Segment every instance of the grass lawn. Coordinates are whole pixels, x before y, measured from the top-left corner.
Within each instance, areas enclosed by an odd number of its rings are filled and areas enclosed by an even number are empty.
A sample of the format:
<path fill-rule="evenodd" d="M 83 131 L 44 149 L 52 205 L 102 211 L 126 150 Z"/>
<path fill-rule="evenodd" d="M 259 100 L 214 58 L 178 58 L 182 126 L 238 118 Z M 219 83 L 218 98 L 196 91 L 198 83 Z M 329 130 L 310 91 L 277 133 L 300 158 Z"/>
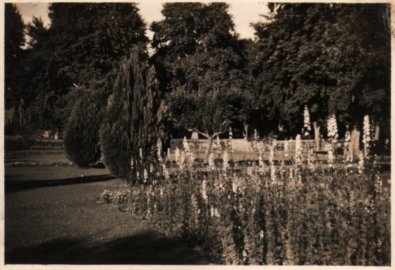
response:
<path fill-rule="evenodd" d="M 73 167 L 6 167 L 5 222 L 5 264 L 151 264 L 203 264 L 207 263 L 197 250 L 193 250 L 185 243 L 178 240 L 165 238 L 158 233 L 140 224 L 127 212 L 122 212 L 110 205 L 105 205 L 98 203 L 97 198 L 104 189 L 119 189 L 124 185 L 121 180 L 113 178 L 106 169 L 80 169 Z"/>

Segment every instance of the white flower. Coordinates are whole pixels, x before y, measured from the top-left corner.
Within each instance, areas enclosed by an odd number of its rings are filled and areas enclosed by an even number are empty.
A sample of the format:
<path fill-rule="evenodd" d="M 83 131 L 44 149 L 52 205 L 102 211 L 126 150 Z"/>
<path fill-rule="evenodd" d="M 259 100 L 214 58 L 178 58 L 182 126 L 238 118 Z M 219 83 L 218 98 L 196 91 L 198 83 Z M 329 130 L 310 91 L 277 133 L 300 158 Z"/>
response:
<path fill-rule="evenodd" d="M 171 152 L 170 148 L 167 148 L 167 159 L 171 158 L 170 157 Z"/>
<path fill-rule="evenodd" d="M 184 135 L 183 144 L 184 151 L 188 153 L 190 150 L 188 142 L 185 136 Z"/>
<path fill-rule="evenodd" d="M 147 172 L 152 173 L 154 172 L 154 167 L 152 163 L 150 163 L 149 167 L 149 171 Z"/>
<path fill-rule="evenodd" d="M 364 145 L 364 155 L 366 158 L 369 154 L 371 137 L 370 136 L 370 125 L 369 116 L 367 115 L 364 116 L 363 127 L 363 137 L 362 141 Z"/>
<path fill-rule="evenodd" d="M 284 155 L 287 157 L 289 153 L 289 142 L 290 141 L 286 140 L 284 142 Z"/>
<path fill-rule="evenodd" d="M 176 147 L 175 152 L 175 161 L 178 165 L 180 161 L 180 151 L 178 147 Z"/>
<path fill-rule="evenodd" d="M 188 158 L 187 156 L 188 162 L 189 169 L 190 168 L 192 168 L 195 158 L 193 151 L 189 151 Z"/>
<path fill-rule="evenodd" d="M 139 148 L 139 154 L 141 161 L 143 158 L 143 152 L 142 148 Z"/>
<path fill-rule="evenodd" d="M 380 176 L 378 175 L 376 175 L 375 180 L 375 189 L 376 193 L 380 194 L 382 191 L 382 181 Z"/>
<path fill-rule="evenodd" d="M 212 153 L 209 154 L 208 162 L 209 168 L 210 170 L 214 170 L 215 168 L 214 158 L 214 154 Z"/>
<path fill-rule="evenodd" d="M 333 166 L 334 160 L 334 155 L 332 149 L 329 149 L 328 152 L 328 163 L 330 168 L 334 167 Z"/>
<path fill-rule="evenodd" d="M 261 172 L 264 172 L 265 165 L 263 159 L 263 155 L 260 151 L 258 155 L 259 161 L 258 160 L 259 164 L 259 168 Z"/>
<path fill-rule="evenodd" d="M 309 133 L 311 130 L 310 116 L 309 111 L 307 106 L 305 104 L 304 111 L 304 127 L 306 131 L 305 135 L 309 135 Z"/>
<path fill-rule="evenodd" d="M 143 177 L 145 183 L 148 179 L 148 173 L 146 169 L 145 168 L 143 172 Z"/>
<path fill-rule="evenodd" d="M 348 164 L 353 162 L 352 148 L 351 141 L 351 135 L 349 131 L 347 130 L 345 134 L 344 143 L 344 159 L 347 165 Z"/>
<path fill-rule="evenodd" d="M 302 149 L 301 136 L 299 133 L 296 137 L 295 142 L 295 161 L 298 166 L 302 161 Z"/>
<path fill-rule="evenodd" d="M 157 143 L 157 157 L 160 162 L 162 161 L 162 152 L 161 154 L 162 150 L 162 143 L 160 138 L 158 138 Z"/>
<path fill-rule="evenodd" d="M 214 217 L 215 213 L 214 211 L 214 207 L 212 206 L 210 206 L 210 217 Z"/>
<path fill-rule="evenodd" d="M 178 166 L 179 166 L 180 170 L 183 170 L 185 167 L 187 157 L 185 151 L 180 151 L 180 154 Z"/>
<path fill-rule="evenodd" d="M 315 150 L 311 149 L 308 152 L 308 165 L 310 169 L 314 171 L 315 170 L 314 157 L 313 151 Z"/>
<path fill-rule="evenodd" d="M 207 203 L 208 202 L 207 189 L 207 182 L 208 181 L 204 180 L 202 182 L 202 187 L 201 191 L 203 200 Z"/>
<path fill-rule="evenodd" d="M 274 183 L 276 180 L 276 169 L 274 165 L 275 164 L 271 164 L 270 169 L 271 167 L 271 179 Z"/>
<path fill-rule="evenodd" d="M 227 151 L 225 150 L 223 154 L 223 168 L 226 172 L 229 167 L 229 155 Z"/>
<path fill-rule="evenodd" d="M 254 141 L 258 141 L 259 140 L 259 136 L 257 131 L 258 130 L 254 129 L 254 138 L 253 136 Z"/>
<path fill-rule="evenodd" d="M 229 127 L 229 134 L 228 147 L 231 153 L 232 151 L 233 153 L 233 148 L 232 144 L 233 134 L 232 129 L 233 128 Z"/>
<path fill-rule="evenodd" d="M 269 163 L 272 164 L 270 165 L 274 164 L 274 145 L 270 146 Z"/>
<path fill-rule="evenodd" d="M 359 155 L 358 170 L 358 171 L 360 174 L 363 173 L 364 169 L 364 157 L 363 153 L 360 153 Z"/>
<path fill-rule="evenodd" d="M 335 114 L 330 114 L 327 121 L 328 137 L 333 145 L 334 145 L 337 143 L 338 135 L 338 130 L 337 125 L 336 118 Z"/>
<path fill-rule="evenodd" d="M 238 187 L 237 179 L 236 177 L 232 177 L 232 189 L 233 193 L 237 193 Z"/>
<path fill-rule="evenodd" d="M 220 214 L 218 209 L 215 207 L 214 210 L 214 216 L 218 218 L 220 218 Z"/>
<path fill-rule="evenodd" d="M 166 164 L 163 163 L 162 165 L 164 176 L 166 180 L 170 179 L 170 174 L 168 168 L 167 169 Z"/>

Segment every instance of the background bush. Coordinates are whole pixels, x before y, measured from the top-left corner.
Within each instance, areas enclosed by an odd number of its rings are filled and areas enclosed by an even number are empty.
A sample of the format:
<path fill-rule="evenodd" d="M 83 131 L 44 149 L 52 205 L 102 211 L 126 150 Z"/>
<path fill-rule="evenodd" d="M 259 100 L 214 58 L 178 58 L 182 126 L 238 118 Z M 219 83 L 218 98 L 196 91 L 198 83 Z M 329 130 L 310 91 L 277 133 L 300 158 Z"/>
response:
<path fill-rule="evenodd" d="M 67 158 L 80 167 L 86 167 L 100 159 L 101 153 L 99 143 L 99 131 L 102 115 L 98 107 L 97 97 L 88 91 L 82 95 L 74 106 L 66 127 L 64 137 L 64 145 Z"/>

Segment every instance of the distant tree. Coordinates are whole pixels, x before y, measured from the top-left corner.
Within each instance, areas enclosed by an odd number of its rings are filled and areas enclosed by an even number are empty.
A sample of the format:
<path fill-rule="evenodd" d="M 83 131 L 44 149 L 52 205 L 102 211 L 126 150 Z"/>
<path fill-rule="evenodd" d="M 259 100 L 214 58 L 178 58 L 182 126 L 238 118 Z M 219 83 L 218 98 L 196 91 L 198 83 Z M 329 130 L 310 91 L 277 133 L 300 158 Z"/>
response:
<path fill-rule="evenodd" d="M 213 137 L 225 131 L 230 123 L 246 124 L 250 108 L 248 101 L 251 82 L 246 66 L 247 62 L 244 56 L 244 44 L 238 40 L 231 17 L 228 13 L 228 5 L 223 3 L 204 4 L 200 3 L 168 3 L 163 6 L 162 12 L 164 19 L 151 25 L 151 29 L 154 33 L 152 47 L 156 50 L 153 58 L 165 71 L 164 79 L 167 83 L 166 90 L 169 94 L 166 99 L 175 125 L 180 128 L 197 130 L 211 141 Z"/>
<path fill-rule="evenodd" d="M 208 140 L 207 159 L 211 150 L 213 139 L 218 136 L 227 131 L 231 123 L 235 121 L 240 114 L 240 109 L 248 105 L 248 99 L 237 89 L 226 90 L 218 88 L 211 91 L 196 91 L 192 93 L 179 88 L 173 91 L 166 97 L 169 105 L 170 115 L 176 126 L 180 126 L 191 131 L 197 132 Z"/>
<path fill-rule="evenodd" d="M 100 140 L 105 159 L 105 163 L 115 175 L 127 179 L 132 183 L 142 180 L 144 175 L 144 170 L 149 171 L 150 165 L 154 165 L 156 161 L 156 145 L 158 137 L 161 133 L 160 129 L 162 116 L 160 115 L 163 110 L 160 106 L 160 96 L 159 83 L 156 77 L 155 68 L 149 64 L 147 60 L 148 56 L 142 49 L 135 48 L 128 59 L 123 60 L 113 87 L 113 94 L 109 97 L 104 119 L 100 132 Z"/>
<path fill-rule="evenodd" d="M 296 133 L 301 126 L 303 108 L 306 103 L 312 114 L 313 121 L 323 121 L 329 113 L 336 113 L 343 125 L 361 120 L 363 114 L 368 113 L 383 119 L 389 119 L 389 99 L 384 97 L 390 95 L 390 50 L 389 5 L 383 4 L 346 5 L 338 4 L 275 4 L 270 6 L 272 12 L 268 22 L 255 24 L 259 53 L 256 58 L 253 72 L 256 83 L 256 88 L 261 97 L 261 104 L 267 108 L 266 113 L 274 128 L 279 123 L 285 125 L 289 132 Z"/>
<path fill-rule="evenodd" d="M 214 55 L 213 49 L 223 50 L 216 53 L 225 53 L 229 55 L 228 48 L 234 49 L 237 41 L 237 38 L 234 32 L 234 25 L 230 16 L 227 11 L 228 5 L 224 3 L 213 3 L 209 4 L 195 3 L 167 3 L 163 5 L 162 13 L 165 18 L 158 22 L 152 22 L 151 29 L 154 33 L 152 47 L 155 49 L 154 60 L 163 65 L 166 72 L 167 88 L 171 89 L 184 84 L 187 80 L 184 76 L 185 72 L 184 69 L 186 64 L 180 60 L 187 59 L 197 53 L 206 54 L 205 59 L 196 59 L 190 61 L 202 60 L 206 60 L 208 56 Z M 233 61 L 234 57 L 233 55 L 229 61 Z"/>
<path fill-rule="evenodd" d="M 22 97 L 21 91 L 19 87 L 19 82 L 23 75 L 19 72 L 22 65 L 21 60 L 23 56 L 23 52 L 22 47 L 25 43 L 24 32 L 24 24 L 20 13 L 15 5 L 10 3 L 5 3 L 5 32 L 4 41 L 5 39 L 4 47 L 5 69 L 5 105 L 7 109 L 13 107 L 18 106 L 19 102 Z"/>
<path fill-rule="evenodd" d="M 67 83 L 64 87 L 70 87 L 74 84 L 81 86 L 83 85 L 87 86 L 95 80 L 100 80 L 117 65 L 122 56 L 129 55 L 132 45 L 143 43 L 144 45 L 148 40 L 145 34 L 145 25 L 139 14 L 136 4 L 132 3 L 52 3 L 49 8 L 49 16 L 51 19 L 51 32 L 52 38 L 56 45 L 54 62 L 57 64 L 57 75 L 56 80 L 60 78 Z"/>
<path fill-rule="evenodd" d="M 42 126 L 47 127 L 53 125 L 60 130 L 64 128 L 71 111 L 78 98 L 78 89 L 90 89 L 95 92 L 108 91 L 102 97 L 106 100 L 111 91 L 109 87 L 101 88 L 105 84 L 104 79 L 113 80 L 115 76 L 106 77 L 107 74 L 115 73 L 121 58 L 129 54 L 133 45 L 140 44 L 144 47 L 148 40 L 145 34 L 145 25 L 139 14 L 136 5 L 132 3 L 52 3 L 49 8 L 49 16 L 51 20 L 50 26 L 47 30 L 39 19 L 34 19 L 27 29 L 28 35 L 32 38 L 29 43 L 30 47 L 27 52 L 26 65 L 26 75 L 24 80 L 25 90 L 34 93 L 34 97 L 33 106 L 40 116 Z"/>

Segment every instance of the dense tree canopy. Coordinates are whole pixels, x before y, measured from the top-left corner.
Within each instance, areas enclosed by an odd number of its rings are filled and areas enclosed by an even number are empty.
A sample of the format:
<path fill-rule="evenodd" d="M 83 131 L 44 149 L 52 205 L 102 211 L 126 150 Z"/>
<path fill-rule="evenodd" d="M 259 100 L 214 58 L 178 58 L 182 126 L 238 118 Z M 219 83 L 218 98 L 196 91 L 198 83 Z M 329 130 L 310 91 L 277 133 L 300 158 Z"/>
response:
<path fill-rule="evenodd" d="M 209 138 L 215 134 L 225 131 L 230 123 L 237 121 L 245 123 L 250 106 L 244 106 L 249 103 L 251 80 L 246 68 L 247 62 L 244 56 L 245 43 L 239 40 L 234 30 L 234 25 L 231 17 L 228 12 L 228 5 L 223 3 L 204 4 L 200 3 L 169 3 L 164 5 L 162 12 L 164 19 L 159 22 L 154 22 L 151 27 L 154 34 L 152 45 L 155 50 L 154 59 L 163 67 L 168 94 L 167 101 L 175 124 L 186 129 L 196 129 Z"/>
<path fill-rule="evenodd" d="M 114 73 L 122 56 L 128 55 L 133 45 L 140 44 L 144 47 L 148 40 L 145 34 L 145 25 L 139 14 L 136 5 L 131 3 L 52 3 L 49 8 L 49 16 L 51 20 L 50 26 L 47 30 L 39 19 L 35 19 L 27 26 L 27 32 L 31 39 L 24 67 L 26 73 L 23 90 L 26 94 L 32 92 L 37 97 L 34 101 L 38 114 L 48 123 L 40 123 L 48 128 L 53 125 L 60 129 L 64 127 L 76 98 L 75 90 L 86 88 L 101 92 L 102 79 L 110 80 L 116 76 L 105 77 L 109 73 Z"/>
<path fill-rule="evenodd" d="M 389 123 L 390 99 L 390 40 L 389 4 L 269 4 L 271 11 L 265 22 L 254 23 L 257 40 L 241 40 L 235 31 L 233 22 L 226 3 L 213 3 L 207 4 L 195 3 L 165 3 L 162 10 L 163 19 L 153 23 L 150 27 L 154 34 L 150 44 L 153 50 L 151 57 L 145 53 L 148 44 L 144 22 L 138 13 L 137 4 L 121 3 L 52 3 L 48 12 L 52 23 L 46 27 L 40 19 L 36 18 L 24 28 L 29 36 L 27 49 L 20 49 L 24 42 L 22 19 L 15 6 L 6 4 L 6 41 L 5 45 L 6 75 L 6 105 L 16 107 L 23 97 L 24 103 L 30 110 L 37 127 L 63 129 L 74 104 L 78 103 L 81 89 L 89 89 L 96 93 L 97 102 L 104 103 L 113 90 L 127 83 L 120 79 L 119 60 L 134 49 L 145 55 L 142 59 L 133 57 L 140 64 L 144 83 L 155 81 L 152 93 L 169 112 L 165 120 L 171 120 L 173 134 L 186 135 L 186 130 L 197 130 L 209 138 L 228 129 L 229 124 L 236 129 L 236 136 L 241 136 L 242 129 L 257 128 L 267 134 L 284 126 L 288 137 L 300 132 L 305 104 L 309 108 L 312 120 L 322 125 L 329 114 L 336 113 L 342 131 L 346 124 L 358 125 L 364 114 L 370 114 L 371 118 L 384 124 Z M 131 115 L 135 131 L 146 124 L 146 120 L 132 118 L 141 113 L 137 111 Z M 125 121 L 128 136 L 134 136 L 130 131 L 130 123 Z M 137 89 L 130 86 L 133 95 L 143 92 Z M 155 66 L 155 71 L 148 72 L 144 66 Z M 146 94 L 129 101 L 145 100 Z M 152 75 L 156 80 L 144 78 Z M 128 69 L 136 71 L 137 65 Z M 151 87 L 141 87 L 146 90 Z"/>
<path fill-rule="evenodd" d="M 21 65 L 21 60 L 23 56 L 23 52 L 22 47 L 25 43 L 24 32 L 24 24 L 20 13 L 14 4 L 6 3 L 5 6 L 5 49 L 4 53 L 5 61 L 5 104 L 7 109 L 18 104 L 22 96 L 20 92 L 19 81 L 24 76 L 19 72 Z"/>
<path fill-rule="evenodd" d="M 342 123 L 349 123 L 351 119 L 362 119 L 361 114 L 368 113 L 389 119 L 389 98 L 385 97 L 390 95 L 390 56 L 389 6 L 381 4 L 355 5 L 323 4 L 271 4 L 272 14 L 269 22 L 255 24 L 256 34 L 258 38 L 258 54 L 253 65 L 257 91 L 261 93 L 261 102 L 267 109 L 267 120 L 272 122 L 272 128 L 276 126 L 279 122 L 285 124 L 289 131 L 297 132 L 302 120 L 301 113 L 306 103 L 310 109 L 314 120 L 322 120 L 330 113 L 337 113 Z"/>
<path fill-rule="evenodd" d="M 51 20 L 51 32 L 52 38 L 56 44 L 55 53 L 53 61 L 53 65 L 57 66 L 57 77 L 62 79 L 64 83 L 81 85 L 86 85 L 90 83 L 94 80 L 99 80 L 112 69 L 117 64 L 121 57 L 129 54 L 133 45 L 147 42 L 147 38 L 145 35 L 145 25 L 138 13 L 138 10 L 135 4 L 127 3 L 52 3 L 49 9 L 49 16 Z"/>

